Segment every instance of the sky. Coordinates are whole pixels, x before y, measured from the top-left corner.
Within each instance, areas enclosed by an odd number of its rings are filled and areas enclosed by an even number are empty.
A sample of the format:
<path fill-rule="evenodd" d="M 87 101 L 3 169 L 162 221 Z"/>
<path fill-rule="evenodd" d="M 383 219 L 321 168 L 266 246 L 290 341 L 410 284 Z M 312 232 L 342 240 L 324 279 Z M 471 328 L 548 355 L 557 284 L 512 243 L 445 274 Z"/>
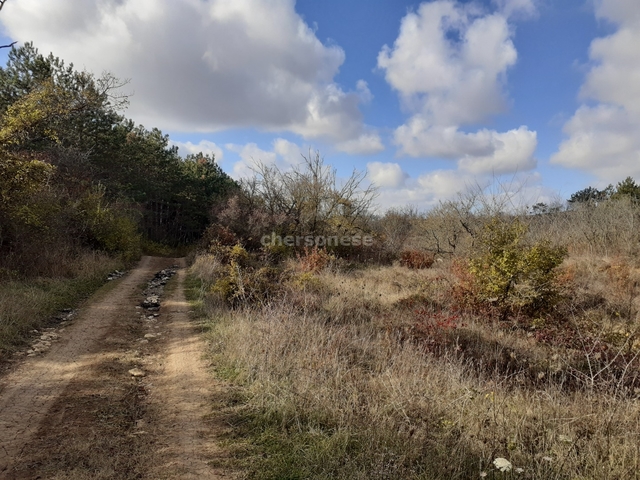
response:
<path fill-rule="evenodd" d="M 399 0 L 29 0 L 8 0 L 0 14 L 1 43 L 33 41 L 42 54 L 53 54 L 99 76 L 105 71 L 129 82 L 122 90 L 131 96 L 125 115 L 148 128 L 157 127 L 170 136 L 182 155 L 199 152 L 212 153 L 224 171 L 238 179 L 252 175 L 252 167 L 257 161 L 288 169 L 316 150 L 345 179 L 355 170 L 367 172 L 367 180 L 379 187 L 379 210 L 410 205 L 423 211 L 476 185 L 516 192 L 522 204 L 558 201 L 587 186 L 602 188 L 630 176 L 640 181 L 640 42 L 640 2 L 636 0 L 436 0 L 420 2 Z M 7 49 L 0 51 L 0 64 L 6 63 Z"/>

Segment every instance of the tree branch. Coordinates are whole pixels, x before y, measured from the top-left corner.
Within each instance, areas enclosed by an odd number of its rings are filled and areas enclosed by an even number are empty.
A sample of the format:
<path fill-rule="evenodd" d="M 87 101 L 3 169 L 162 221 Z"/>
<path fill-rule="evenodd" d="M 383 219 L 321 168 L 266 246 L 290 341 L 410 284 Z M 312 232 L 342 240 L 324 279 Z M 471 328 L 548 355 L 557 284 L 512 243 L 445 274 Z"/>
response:
<path fill-rule="evenodd" d="M 0 46 L 0 49 L 6 48 L 10 48 L 18 42 L 16 41 L 13 42 L 9 44 Z M 5 4 L 7 0 L 0 0 L 0 11 L 1 11 Z"/>

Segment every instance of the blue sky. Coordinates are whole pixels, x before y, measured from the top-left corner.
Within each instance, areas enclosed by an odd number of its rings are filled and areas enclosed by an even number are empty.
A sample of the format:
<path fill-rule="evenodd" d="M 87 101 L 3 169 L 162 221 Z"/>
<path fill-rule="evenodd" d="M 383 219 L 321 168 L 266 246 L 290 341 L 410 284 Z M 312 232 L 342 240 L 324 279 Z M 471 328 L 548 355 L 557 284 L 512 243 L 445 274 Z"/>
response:
<path fill-rule="evenodd" d="M 425 209 L 473 184 L 486 185 L 494 181 L 518 190 L 523 202 L 554 201 L 589 185 L 602 187 L 630 176 L 640 180 L 640 48 L 640 4 L 635 0 L 438 0 L 425 2 L 345 0 L 102 0 L 90 3 L 83 0 L 8 0 L 0 16 L 3 40 L 33 41 L 44 54 L 50 52 L 98 75 L 104 70 L 131 80 L 124 90 L 133 94 L 127 115 L 148 127 L 158 127 L 171 136 L 183 153 L 200 150 L 214 152 L 224 170 L 238 178 L 250 174 L 250 163 L 257 160 L 289 168 L 311 149 L 316 149 L 345 177 L 354 169 L 369 171 L 369 180 L 380 186 L 380 208 L 410 204 Z"/>

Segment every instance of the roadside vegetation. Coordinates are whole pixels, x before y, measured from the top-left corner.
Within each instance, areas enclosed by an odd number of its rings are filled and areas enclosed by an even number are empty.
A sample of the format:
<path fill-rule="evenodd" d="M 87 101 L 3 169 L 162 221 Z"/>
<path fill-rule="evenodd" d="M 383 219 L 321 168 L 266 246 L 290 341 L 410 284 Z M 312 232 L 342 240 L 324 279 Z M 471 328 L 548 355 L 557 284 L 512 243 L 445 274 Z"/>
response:
<path fill-rule="evenodd" d="M 238 187 L 220 168 L 213 157 L 201 154 L 181 158 L 162 132 L 136 125 L 122 114 L 127 102 L 126 83 L 106 73 L 99 77 L 77 70 L 53 55 L 43 56 L 30 42 L 10 50 L 6 67 L 0 69 L 0 300 L 0 357 L 24 339 L 24 334 L 43 322 L 58 309 L 70 307 L 106 281 L 107 273 L 117 268 L 122 269 L 145 253 L 166 255 L 183 250 L 200 237 L 209 224 L 211 208 Z"/>
<path fill-rule="evenodd" d="M 241 205 L 257 206 L 251 213 L 264 220 L 271 197 L 264 192 L 322 192 L 331 202 L 295 201 L 303 212 L 307 207 L 323 221 L 310 221 L 292 209 L 271 210 L 306 236 L 315 224 L 324 226 L 312 234 L 332 235 L 335 225 L 353 225 L 346 234 L 371 234 L 376 240 L 370 251 L 300 246 L 256 246 L 248 229 L 235 229 L 230 210 L 211 227 L 192 266 L 189 293 L 204 317 L 215 371 L 230 387 L 216 399 L 215 413 L 233 427 L 223 441 L 234 452 L 234 466 L 242 466 L 250 479 L 637 479 L 640 471 L 640 187 L 630 178 L 603 191 L 581 190 L 566 205 L 537 205 L 520 211 L 511 204 L 512 198 L 474 190 L 422 214 L 412 209 L 389 211 L 382 217 L 363 214 L 352 224 L 342 218 L 346 211 L 324 207 L 336 202 L 340 204 L 339 190 L 312 171 L 325 168 L 318 157 L 285 186 L 278 175 L 256 178 L 262 189 L 244 189 Z M 304 179 L 315 179 L 314 188 L 297 188 Z M 352 191 L 361 201 L 372 193 L 356 188 Z"/>
<path fill-rule="evenodd" d="M 217 393 L 215 414 L 231 427 L 223 442 L 234 453 L 229 461 L 255 479 L 596 479 L 638 479 L 640 470 L 640 251 L 640 186 L 630 177 L 601 191 L 590 186 L 557 205 L 538 204 L 519 210 L 510 194 L 473 189 L 424 213 L 408 207 L 374 215 L 375 190 L 358 171 L 342 180 L 317 152 L 311 152 L 291 171 L 257 163 L 253 179 L 236 184 L 205 154 L 181 157 L 162 132 L 135 124 L 121 113 L 126 104 L 125 83 L 108 74 L 96 78 L 26 44 L 11 51 L 7 66 L 0 69 L 0 357 L 9 353 L 61 309 L 70 307 L 104 283 L 108 272 L 124 268 L 144 253 L 172 256 L 198 241 L 186 287 L 206 330 L 215 373 L 229 385 Z"/>

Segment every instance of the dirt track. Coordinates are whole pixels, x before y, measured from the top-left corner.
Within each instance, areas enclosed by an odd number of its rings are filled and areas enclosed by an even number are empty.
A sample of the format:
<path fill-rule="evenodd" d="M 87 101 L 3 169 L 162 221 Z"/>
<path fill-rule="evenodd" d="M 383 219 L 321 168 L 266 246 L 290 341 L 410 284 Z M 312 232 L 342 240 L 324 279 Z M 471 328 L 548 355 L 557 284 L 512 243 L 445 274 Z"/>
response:
<path fill-rule="evenodd" d="M 185 269 L 179 268 L 174 288 L 161 299 L 162 305 L 158 319 L 143 315 L 139 307 L 143 285 L 156 272 L 177 262 L 184 268 L 182 260 L 145 257 L 133 271 L 123 278 L 109 291 L 100 293 L 81 308 L 75 321 L 60 334 L 60 339 L 42 356 L 29 358 L 0 380 L 0 479 L 63 478 L 67 479 L 132 478 L 229 478 L 209 465 L 217 463 L 221 455 L 215 444 L 214 429 L 204 418 L 210 411 L 210 398 L 214 384 L 202 359 L 203 345 L 190 322 L 182 285 Z M 144 376 L 134 377 L 129 373 L 134 367 L 143 370 Z"/>

